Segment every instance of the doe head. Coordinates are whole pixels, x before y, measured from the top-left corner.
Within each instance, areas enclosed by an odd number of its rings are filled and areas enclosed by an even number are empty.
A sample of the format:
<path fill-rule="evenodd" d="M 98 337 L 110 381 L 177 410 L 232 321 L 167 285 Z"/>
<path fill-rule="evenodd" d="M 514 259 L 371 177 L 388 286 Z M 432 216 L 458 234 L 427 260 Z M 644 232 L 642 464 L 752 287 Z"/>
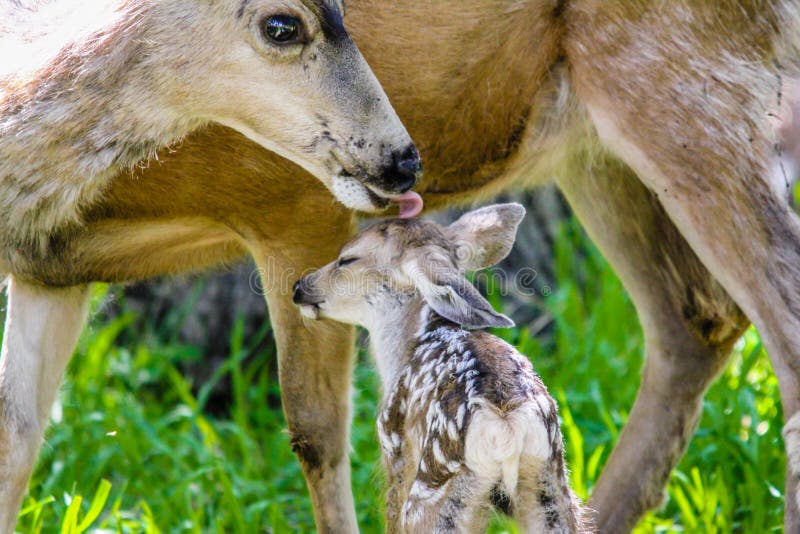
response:
<path fill-rule="evenodd" d="M 434 222 L 420 219 L 396 219 L 380 222 L 361 232 L 345 246 L 336 260 L 295 283 L 293 299 L 305 316 L 315 319 L 326 318 L 370 328 L 379 327 L 382 321 L 396 321 L 411 312 L 421 299 L 442 317 L 468 328 L 503 327 L 514 326 L 509 318 L 495 311 L 489 303 L 464 276 L 464 272 L 490 267 L 505 258 L 513 246 L 517 228 L 526 211 L 520 204 L 500 204 L 469 212 L 452 224 L 444 227 Z"/>
<path fill-rule="evenodd" d="M 197 116 L 233 128 L 263 146 L 296 163 L 320 179 L 342 203 L 355 210 L 374 211 L 385 208 L 393 198 L 402 202 L 421 174 L 420 155 L 384 92 L 344 25 L 343 0 L 151 0 L 161 5 L 158 14 L 162 19 L 148 38 L 158 52 L 151 51 L 151 62 L 159 61 L 166 72 L 161 78 L 163 85 L 173 84 L 174 105 L 186 116 Z"/>

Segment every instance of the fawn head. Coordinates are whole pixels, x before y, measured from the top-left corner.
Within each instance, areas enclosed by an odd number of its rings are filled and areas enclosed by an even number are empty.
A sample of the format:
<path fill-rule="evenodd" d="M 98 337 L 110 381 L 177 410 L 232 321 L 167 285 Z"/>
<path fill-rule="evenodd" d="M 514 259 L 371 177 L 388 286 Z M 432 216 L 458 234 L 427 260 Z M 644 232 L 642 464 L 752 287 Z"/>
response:
<path fill-rule="evenodd" d="M 513 245 L 517 227 L 526 212 L 520 204 L 502 204 L 479 209 L 466 214 L 453 224 L 443 227 L 431 221 L 416 219 L 394 219 L 378 223 L 360 233 L 344 247 L 338 259 L 298 281 L 295 286 L 293 298 L 305 316 L 316 319 L 326 318 L 370 328 L 379 325 L 382 320 L 393 320 L 407 312 L 422 298 L 440 316 L 466 327 L 473 328 L 514 326 L 509 318 L 496 312 L 487 301 L 464 276 L 464 272 L 482 269 L 498 263 L 509 253 Z"/>

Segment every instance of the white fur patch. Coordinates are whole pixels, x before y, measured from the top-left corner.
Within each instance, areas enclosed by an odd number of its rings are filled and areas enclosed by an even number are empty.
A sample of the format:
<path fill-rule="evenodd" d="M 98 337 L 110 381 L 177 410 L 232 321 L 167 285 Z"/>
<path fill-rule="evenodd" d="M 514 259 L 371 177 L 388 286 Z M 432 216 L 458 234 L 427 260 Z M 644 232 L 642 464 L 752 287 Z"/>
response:
<path fill-rule="evenodd" d="M 310 319 L 315 320 L 319 319 L 320 312 L 318 307 L 311 305 L 302 305 L 298 307 L 302 316 Z"/>
<path fill-rule="evenodd" d="M 331 190 L 335 196 L 342 204 L 351 209 L 370 212 L 376 211 L 376 207 L 373 202 L 365 186 L 363 185 L 354 178 L 346 176 L 337 176 L 333 178 Z"/>
<path fill-rule="evenodd" d="M 489 409 L 483 409 L 474 413 L 468 429 L 465 444 L 465 462 L 468 468 L 474 472 L 480 480 L 496 480 L 502 478 L 505 486 L 512 491 L 516 488 L 519 460 L 523 447 L 524 431 L 517 431 L 512 424 L 493 410 Z M 506 473 L 513 480 L 505 480 Z"/>

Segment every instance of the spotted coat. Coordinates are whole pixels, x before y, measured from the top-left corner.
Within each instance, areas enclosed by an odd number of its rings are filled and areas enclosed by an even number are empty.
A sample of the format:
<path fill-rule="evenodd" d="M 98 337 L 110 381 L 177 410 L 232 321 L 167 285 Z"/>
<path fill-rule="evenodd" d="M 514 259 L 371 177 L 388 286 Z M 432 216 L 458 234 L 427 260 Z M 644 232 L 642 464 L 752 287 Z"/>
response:
<path fill-rule="evenodd" d="M 527 359 L 505 342 L 487 332 L 466 330 L 425 308 L 422 314 L 423 319 L 406 365 L 399 372 L 393 388 L 385 392 L 378 430 L 390 484 L 387 509 L 389 531 L 409 532 L 469 530 L 480 523 L 492 507 L 516 517 L 539 532 L 544 525 L 548 532 L 576 532 L 579 528 L 579 507 L 567 483 L 556 404 Z M 490 449 L 489 456 L 498 451 L 496 464 L 481 457 L 479 449 L 486 444 Z M 504 472 L 503 462 L 512 464 L 513 473 Z M 530 437 L 530 429 L 539 429 L 539 435 Z M 485 441 L 499 440 L 496 447 Z"/>

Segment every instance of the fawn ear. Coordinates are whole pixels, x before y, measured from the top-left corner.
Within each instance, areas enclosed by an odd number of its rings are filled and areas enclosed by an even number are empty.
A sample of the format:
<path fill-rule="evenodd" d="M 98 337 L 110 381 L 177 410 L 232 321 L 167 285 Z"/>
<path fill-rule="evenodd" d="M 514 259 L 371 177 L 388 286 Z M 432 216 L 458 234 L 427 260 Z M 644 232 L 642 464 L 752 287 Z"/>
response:
<path fill-rule="evenodd" d="M 437 252 L 428 249 L 427 254 L 424 250 L 418 252 L 424 255 L 404 264 L 406 272 L 430 307 L 440 315 L 445 318 L 467 328 L 506 327 L 513 327 L 514 323 L 510 318 L 495 311 L 490 304 L 466 278 L 458 272 L 450 260 L 445 258 Z"/>
<path fill-rule="evenodd" d="M 517 228 L 525 215 L 525 210 L 522 205 L 515 203 L 508 203 L 489 206 L 468 212 L 445 229 L 448 235 L 456 246 L 456 255 L 459 263 L 459 267 L 465 270 L 478 270 L 492 266 L 503 260 L 509 253 L 514 244 Z"/>

